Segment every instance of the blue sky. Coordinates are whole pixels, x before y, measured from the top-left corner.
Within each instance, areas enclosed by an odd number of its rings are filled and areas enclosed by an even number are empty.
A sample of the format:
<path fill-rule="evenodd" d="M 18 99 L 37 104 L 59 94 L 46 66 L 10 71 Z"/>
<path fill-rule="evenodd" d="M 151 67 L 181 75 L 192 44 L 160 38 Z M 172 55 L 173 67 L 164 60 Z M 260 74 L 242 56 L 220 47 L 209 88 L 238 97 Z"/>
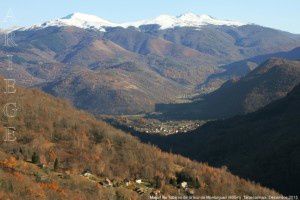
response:
<path fill-rule="evenodd" d="M 192 12 L 198 14 L 207 14 L 217 18 L 237 20 L 244 22 L 250 22 L 291 32 L 300 34 L 300 0 L 149 0 L 147 1 L 137 0 L 51 0 L 0 0 L 0 19 L 3 19 L 9 9 L 15 15 L 14 25 L 20 25 L 22 26 L 36 24 L 55 18 L 62 17 L 74 12 L 80 12 L 89 14 L 93 14 L 114 22 L 119 22 L 132 21 L 141 19 L 152 18 L 161 14 L 166 14 L 177 15 L 188 12 Z M 8 24 L 1 23 L 1 27 L 6 27 Z"/>

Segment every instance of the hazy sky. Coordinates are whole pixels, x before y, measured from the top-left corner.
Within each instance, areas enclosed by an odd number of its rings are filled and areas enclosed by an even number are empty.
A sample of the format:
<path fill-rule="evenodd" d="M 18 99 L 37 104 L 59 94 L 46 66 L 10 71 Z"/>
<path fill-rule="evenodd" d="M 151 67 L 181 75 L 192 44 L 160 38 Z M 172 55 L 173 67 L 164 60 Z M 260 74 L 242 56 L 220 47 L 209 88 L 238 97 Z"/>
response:
<path fill-rule="evenodd" d="M 0 0 L 0 19 L 3 19 L 9 9 L 12 11 L 15 17 L 14 25 L 26 26 L 27 25 L 38 24 L 51 19 L 62 17 L 74 12 L 80 12 L 89 14 L 93 14 L 111 21 L 116 22 L 134 21 L 141 19 L 153 18 L 161 14 L 179 15 L 183 13 L 190 12 L 197 14 L 207 14 L 220 19 L 229 19 L 254 23 L 287 31 L 300 34 L 300 0 L 149 0 L 147 1 L 139 0 L 53 0 Z M 0 27 L 7 27 L 8 25 L 2 22 Z"/>

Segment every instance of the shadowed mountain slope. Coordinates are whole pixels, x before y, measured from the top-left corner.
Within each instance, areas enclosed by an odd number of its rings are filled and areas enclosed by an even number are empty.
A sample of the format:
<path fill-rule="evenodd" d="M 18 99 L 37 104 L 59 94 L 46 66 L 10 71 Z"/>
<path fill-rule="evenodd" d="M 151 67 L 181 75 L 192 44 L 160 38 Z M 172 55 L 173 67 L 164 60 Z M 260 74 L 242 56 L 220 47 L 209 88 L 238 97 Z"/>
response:
<path fill-rule="evenodd" d="M 164 112 L 168 117 L 176 116 L 180 118 L 199 118 L 208 119 L 223 118 L 245 113 L 252 112 L 264 106 L 277 99 L 284 97 L 289 92 L 298 84 L 300 83 L 300 61 L 292 61 L 281 59 L 273 58 L 264 63 L 260 66 L 241 79 L 227 81 L 222 87 L 215 91 L 202 97 L 203 98 L 192 103 L 168 105 L 158 105 L 156 110 Z"/>
<path fill-rule="evenodd" d="M 258 66 L 269 59 L 273 57 L 281 58 L 291 60 L 299 60 L 300 58 L 300 48 L 296 48 L 290 51 L 279 52 L 270 54 L 256 56 L 245 60 L 234 62 L 230 64 L 222 66 L 221 68 L 223 68 L 223 72 L 210 75 L 202 84 L 198 85 L 197 89 L 204 92 L 209 92 L 209 91 L 218 89 L 220 86 L 228 80 L 233 79 L 240 78 L 244 76 Z"/>
<path fill-rule="evenodd" d="M 180 134 L 163 137 L 142 134 L 138 134 L 141 140 L 148 143 L 152 143 L 167 151 L 171 151 L 202 162 L 207 162 L 214 166 L 227 166 L 232 173 L 242 176 L 261 183 L 265 186 L 275 189 L 285 194 L 299 194 L 300 179 L 300 162 L 299 157 L 300 151 L 299 147 L 300 141 L 300 106 L 300 85 L 298 85 L 285 97 L 270 104 L 256 112 L 227 119 L 210 122 L 196 130 L 186 134 Z M 256 73 L 260 73 L 264 70 L 258 68 L 252 75 Z"/>

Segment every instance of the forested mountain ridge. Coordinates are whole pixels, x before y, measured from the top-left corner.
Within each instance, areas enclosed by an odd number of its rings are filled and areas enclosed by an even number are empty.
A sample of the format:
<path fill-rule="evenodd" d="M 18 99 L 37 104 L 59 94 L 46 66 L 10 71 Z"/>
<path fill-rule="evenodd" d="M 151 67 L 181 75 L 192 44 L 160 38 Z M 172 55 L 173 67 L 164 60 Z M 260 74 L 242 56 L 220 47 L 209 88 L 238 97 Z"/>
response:
<path fill-rule="evenodd" d="M 0 152 L 1 156 L 0 163 L 0 199 L 66 199 L 71 198 L 92 199 L 106 199 L 113 197 L 128 199 L 143 199 L 148 198 L 151 191 L 158 190 L 164 194 L 178 194 L 178 185 L 183 181 L 187 180 L 190 190 L 182 190 L 182 194 L 192 190 L 195 195 L 216 195 L 233 194 L 240 195 L 244 194 L 253 195 L 277 195 L 272 191 L 261 187 L 232 175 L 224 169 L 211 168 L 205 164 L 201 164 L 173 154 L 164 153 L 154 147 L 140 143 L 137 139 L 113 128 L 104 122 L 98 121 L 90 115 L 84 112 L 76 110 L 66 102 L 34 89 L 26 89 L 18 86 L 15 94 L 3 94 L 6 89 L 4 80 L 0 78 L 0 103 L 1 107 L 10 102 L 16 102 L 18 112 L 16 118 L 8 118 L 2 112 L 1 116 L 0 135 L 5 138 L 5 127 L 15 127 L 17 140 L 13 142 L 5 142 L 1 139 Z M 140 185 L 134 182 L 140 178 L 144 183 Z M 128 180 L 131 185 L 127 186 Z"/>
<path fill-rule="evenodd" d="M 202 162 L 207 162 L 214 166 L 221 166 L 226 165 L 231 172 L 258 182 L 265 186 L 275 189 L 285 194 L 299 194 L 300 178 L 300 162 L 299 157 L 300 151 L 299 147 L 300 141 L 300 106 L 300 85 L 297 85 L 287 96 L 271 103 L 255 112 L 244 115 L 239 115 L 228 119 L 209 122 L 196 130 L 186 134 L 178 134 L 164 137 L 144 134 L 137 134 L 142 141 L 154 144 L 166 151 L 171 151 Z M 252 75 L 256 73 L 261 73 L 259 67 Z"/>
<path fill-rule="evenodd" d="M 214 90 L 218 89 L 222 84 L 231 79 L 237 79 L 242 77 L 246 75 L 254 69 L 269 59 L 274 57 L 279 58 L 291 60 L 300 60 L 300 49 L 299 47 L 288 51 L 279 52 L 268 54 L 255 56 L 247 59 L 231 63 L 227 65 L 222 66 L 223 70 L 222 72 L 210 75 L 203 83 L 197 86 L 198 90 L 203 91 L 208 90 L 208 92 Z"/>
<path fill-rule="evenodd" d="M 176 116 L 177 118 L 206 119 L 227 118 L 239 114 L 249 113 L 257 110 L 277 99 L 284 97 L 289 92 L 298 84 L 300 83 L 300 61 L 293 61 L 276 58 L 271 58 L 245 76 L 239 79 L 231 80 L 222 85 L 218 90 L 203 96 L 200 100 L 191 103 L 168 105 L 157 105 L 157 111 L 163 112 L 167 116 L 171 118 Z"/>

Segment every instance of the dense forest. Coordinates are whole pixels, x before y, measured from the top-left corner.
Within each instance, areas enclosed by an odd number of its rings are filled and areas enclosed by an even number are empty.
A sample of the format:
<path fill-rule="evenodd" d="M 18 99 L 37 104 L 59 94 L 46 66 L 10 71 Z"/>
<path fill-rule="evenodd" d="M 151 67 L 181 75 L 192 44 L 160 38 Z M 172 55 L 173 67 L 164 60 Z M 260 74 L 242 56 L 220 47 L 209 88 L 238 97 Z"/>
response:
<path fill-rule="evenodd" d="M 154 144 L 166 151 L 180 154 L 199 161 L 218 167 L 226 165 L 232 173 L 260 183 L 265 186 L 276 189 L 278 191 L 285 194 L 299 194 L 300 182 L 300 175 L 299 171 L 300 167 L 300 150 L 299 146 L 300 140 L 300 85 L 298 85 L 284 98 L 276 101 L 257 111 L 249 114 L 236 116 L 228 119 L 209 122 L 196 130 L 186 134 L 178 134 L 164 137 L 144 134 L 136 134 L 142 141 Z"/>
<path fill-rule="evenodd" d="M 5 84 L 2 78 L 0 84 L 1 95 L 0 100 L 1 107 L 12 101 L 17 103 L 18 115 L 14 118 L 8 118 L 2 114 L 0 132 L 1 136 L 5 136 L 5 127 L 15 127 L 17 139 L 15 142 L 5 142 L 1 141 L 0 150 L 1 157 L 0 162 L 0 199 L 67 199 L 71 197 L 75 199 L 115 199 L 143 199 L 148 198 L 147 193 L 141 194 L 137 193 L 134 188 L 123 186 L 124 181 L 140 179 L 148 183 L 148 188 L 157 189 L 164 194 L 184 194 L 188 191 L 179 189 L 179 184 L 183 181 L 187 182 L 195 195 L 230 195 L 234 194 L 263 195 L 277 195 L 274 191 L 262 187 L 233 175 L 224 168 L 212 168 L 207 165 L 195 162 L 177 155 L 166 153 L 152 146 L 140 143 L 136 138 L 115 129 L 103 122 L 97 120 L 87 113 L 76 110 L 65 101 L 52 97 L 37 90 L 18 87 L 16 94 L 5 94 Z M 107 180 L 112 180 L 112 187 L 105 187 L 100 184 L 102 179 Z M 81 175 L 88 172 L 87 176 L 93 176 L 92 180 Z"/>

